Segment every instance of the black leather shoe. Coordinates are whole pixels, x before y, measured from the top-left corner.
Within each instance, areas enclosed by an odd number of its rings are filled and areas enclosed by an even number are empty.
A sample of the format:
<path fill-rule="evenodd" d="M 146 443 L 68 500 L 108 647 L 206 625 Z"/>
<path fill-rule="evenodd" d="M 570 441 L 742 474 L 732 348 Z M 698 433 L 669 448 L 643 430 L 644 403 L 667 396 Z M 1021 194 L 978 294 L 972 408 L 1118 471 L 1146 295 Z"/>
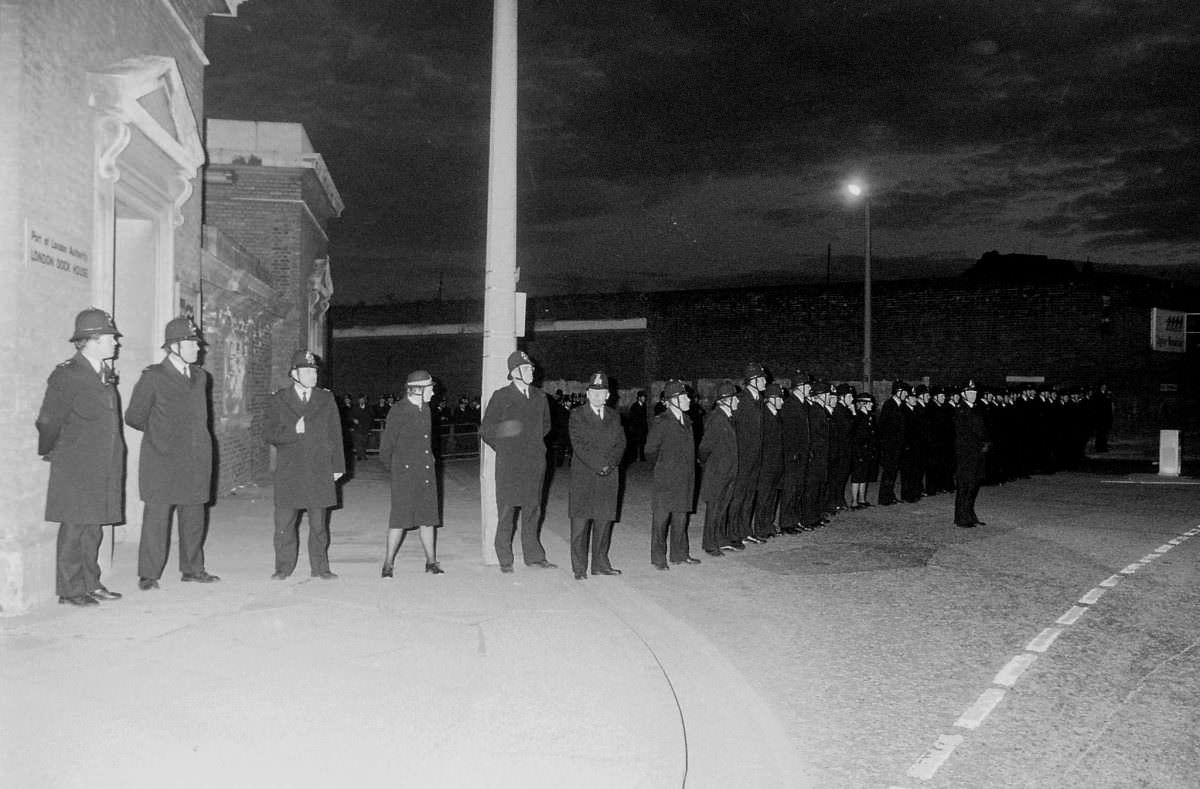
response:
<path fill-rule="evenodd" d="M 438 562 L 427 562 L 425 565 L 425 572 L 432 574 L 444 574 L 444 570 L 441 569 Z"/>
<path fill-rule="evenodd" d="M 337 574 L 327 569 L 326 570 L 314 571 L 311 573 L 311 577 L 326 580 L 332 580 L 338 578 Z"/>
<path fill-rule="evenodd" d="M 392 564 L 384 564 L 381 569 L 381 578 L 392 578 L 394 573 Z"/>
<path fill-rule="evenodd" d="M 158 589 L 159 585 L 157 579 L 145 578 L 139 578 L 138 587 L 141 590 L 147 590 Z"/>
<path fill-rule="evenodd" d="M 219 581 L 220 577 L 203 570 L 198 573 L 186 573 L 181 576 L 181 580 L 184 582 L 210 583 Z"/>
<path fill-rule="evenodd" d="M 974 525 L 979 526 L 984 526 L 988 525 L 984 522 L 979 520 L 975 520 L 977 521 L 974 521 Z"/>
<path fill-rule="evenodd" d="M 510 574 L 514 572 L 514 569 L 512 565 L 501 565 L 500 568 L 501 573 Z"/>
<path fill-rule="evenodd" d="M 557 565 L 548 561 L 543 559 L 543 560 L 535 562 L 527 563 L 527 566 L 534 567 L 539 567 L 545 569 L 553 569 L 557 568 Z"/>
<path fill-rule="evenodd" d="M 967 523 L 963 524 L 955 524 L 960 528 L 974 528 L 976 524 L 972 523 Z"/>
<path fill-rule="evenodd" d="M 59 604 L 68 604 L 76 606 L 94 606 L 99 605 L 99 601 L 87 594 L 68 597 L 59 596 L 58 600 Z"/>
<path fill-rule="evenodd" d="M 579 581 L 586 580 L 587 574 L 583 572 L 574 572 L 574 579 Z"/>
<path fill-rule="evenodd" d="M 272 580 L 284 580 L 288 578 L 290 574 L 276 571 L 278 572 L 273 573 L 271 577 Z"/>
<path fill-rule="evenodd" d="M 653 565 L 657 570 L 664 571 L 670 569 L 668 564 L 664 563 L 653 563 Z"/>
<path fill-rule="evenodd" d="M 800 528 L 788 526 L 781 529 L 781 532 L 786 535 L 794 535 L 800 533 Z"/>
<path fill-rule="evenodd" d="M 761 539 L 756 536 L 752 535 L 747 535 L 745 538 L 746 541 L 757 544 L 764 544 L 765 540 Z"/>
<path fill-rule="evenodd" d="M 598 569 L 593 568 L 592 573 L 594 575 L 605 575 L 610 576 L 621 575 L 622 571 L 616 568 L 608 567 L 610 568 Z"/>
<path fill-rule="evenodd" d="M 90 596 L 98 600 L 116 600 L 121 599 L 123 595 L 119 593 L 113 592 L 102 586 L 89 593 Z"/>
<path fill-rule="evenodd" d="M 711 556 L 718 557 L 724 556 L 724 553 L 719 549 L 714 549 L 710 550 L 706 550 L 706 553 Z"/>
<path fill-rule="evenodd" d="M 682 560 L 672 563 L 679 564 L 687 564 L 691 565 L 700 564 L 701 560 L 688 556 Z"/>

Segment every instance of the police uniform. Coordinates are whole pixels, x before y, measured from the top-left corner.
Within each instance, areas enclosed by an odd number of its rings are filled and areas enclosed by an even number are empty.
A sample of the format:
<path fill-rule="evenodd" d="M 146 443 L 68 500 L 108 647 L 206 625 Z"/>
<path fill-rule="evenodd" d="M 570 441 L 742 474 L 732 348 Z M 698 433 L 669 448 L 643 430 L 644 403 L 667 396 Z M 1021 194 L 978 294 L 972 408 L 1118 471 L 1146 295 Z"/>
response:
<path fill-rule="evenodd" d="M 294 571 L 298 557 L 298 529 L 301 510 L 307 510 L 309 523 L 308 552 L 312 577 L 334 578 L 328 559 L 328 509 L 338 503 L 334 477 L 345 473 L 345 456 L 339 415 L 334 398 L 328 390 L 317 387 L 305 390 L 297 385 L 289 385 L 275 392 L 268 407 L 265 437 L 277 449 L 274 485 L 274 547 L 275 553 L 274 578 L 284 579 Z M 317 368 L 316 357 L 308 350 L 299 350 L 293 356 L 291 369 Z M 303 432 L 299 432 L 298 425 L 303 418 Z"/>
<path fill-rule="evenodd" d="M 824 508 L 828 481 L 831 420 L 830 410 L 820 401 L 809 403 L 809 457 L 802 500 L 801 517 L 802 526 L 807 529 L 814 529 L 828 522 L 824 515 Z M 818 382 L 812 386 L 812 395 L 819 397 L 827 396 L 830 390 L 828 383 Z"/>
<path fill-rule="evenodd" d="M 440 526 L 435 458 L 432 447 L 432 410 L 426 402 L 418 405 L 406 397 L 393 404 L 389 412 L 380 445 L 380 460 L 391 473 L 391 506 L 388 525 L 390 529 L 410 530 L 422 526 Z"/>
<path fill-rule="evenodd" d="M 747 385 L 737 396 L 739 404 L 732 417 L 738 449 L 738 470 L 731 501 L 727 532 L 722 538 L 727 544 L 740 545 L 747 537 L 753 537 L 753 521 L 759 486 L 759 479 L 762 467 L 763 435 L 766 408 L 762 394 Z M 750 363 L 745 370 L 745 380 L 747 384 L 756 378 L 765 378 L 765 370 L 760 364 Z"/>
<path fill-rule="evenodd" d="M 590 402 L 573 410 L 569 419 L 569 432 L 573 450 L 569 489 L 569 515 L 571 523 L 571 553 L 572 569 L 577 579 L 582 579 L 587 574 L 589 538 L 592 574 L 612 575 L 621 573 L 611 565 L 608 555 L 613 523 L 617 515 L 619 488 L 619 465 L 625 451 L 626 439 L 617 412 L 603 404 L 596 410 Z M 608 377 L 600 371 L 591 376 L 587 390 L 609 392 Z"/>
<path fill-rule="evenodd" d="M 704 434 L 698 449 L 698 456 L 703 464 L 700 497 L 706 504 L 705 520 L 702 539 L 702 547 L 709 555 L 722 556 L 719 542 L 725 535 L 734 485 L 738 471 L 738 451 L 736 435 L 730 418 L 719 405 L 721 400 L 734 398 L 736 393 L 732 384 L 724 383 L 718 389 L 717 395 L 718 405 L 714 406 L 705 423 Z"/>
<path fill-rule="evenodd" d="M 807 472 L 809 445 L 808 407 L 802 395 L 801 387 L 807 384 L 807 376 L 797 371 L 792 382 L 792 391 L 788 393 L 780 412 L 782 450 L 784 463 L 780 508 L 780 519 L 781 531 L 794 534 L 802 522 L 801 509 L 805 477 Z"/>
<path fill-rule="evenodd" d="M 965 528 L 983 524 L 975 513 L 975 503 L 985 470 L 985 455 L 989 447 L 987 430 L 981 408 L 977 402 L 973 407 L 964 399 L 956 409 L 955 429 L 956 479 L 955 524 Z M 976 391 L 975 383 L 969 382 L 963 386 L 962 391 Z"/>
<path fill-rule="evenodd" d="M 205 535 L 205 507 L 212 499 L 213 439 L 209 426 L 210 375 L 196 364 L 185 364 L 182 371 L 168 358 L 145 369 L 134 388 L 125 415 L 126 424 L 144 433 L 139 457 L 139 493 L 145 504 L 138 565 L 139 587 L 155 588 L 166 563 L 170 540 L 171 512 L 178 511 L 179 565 L 183 581 L 211 582 L 219 579 L 205 570 L 203 542 Z M 181 341 L 202 341 L 198 330 L 188 317 L 179 317 L 166 324 L 164 348 Z"/>
<path fill-rule="evenodd" d="M 882 505 L 896 504 L 895 486 L 904 442 L 904 418 L 902 393 L 906 395 L 911 389 L 907 383 L 897 380 L 892 385 L 892 396 L 882 404 L 876 424 L 880 455 L 881 474 L 879 484 L 878 503 Z"/>
<path fill-rule="evenodd" d="M 651 564 L 660 569 L 668 569 L 668 528 L 670 532 L 669 562 L 674 563 L 699 563 L 699 559 L 691 558 L 687 530 L 688 515 L 694 508 L 696 449 L 692 424 L 689 417 L 682 413 L 678 417 L 669 409 L 653 417 L 645 447 L 645 455 L 654 465 L 652 497 Z M 671 401 L 687 392 L 683 384 L 674 380 L 668 382 L 664 390 L 664 399 Z"/>
<path fill-rule="evenodd" d="M 124 521 L 124 468 L 126 447 L 123 438 L 119 398 L 114 382 L 107 376 L 102 361 L 100 371 L 79 351 L 72 358 L 58 365 L 48 378 L 47 387 L 36 421 L 39 454 L 51 462 L 44 519 L 59 523 L 56 557 L 56 591 L 61 603 L 92 606 L 98 599 L 115 599 L 121 596 L 102 587 L 97 555 L 102 536 L 102 525 Z M 120 335 L 107 312 L 92 308 L 78 314 L 72 342 L 97 334 Z"/>
<path fill-rule="evenodd" d="M 551 568 L 539 537 L 539 523 L 547 450 L 545 438 L 552 428 L 548 399 L 540 389 L 529 383 L 526 394 L 514 382 L 495 391 L 489 400 L 480 425 L 480 438 L 495 451 L 495 485 L 499 516 L 494 546 L 502 571 L 511 571 L 514 559 L 512 547 L 518 509 L 521 517 L 521 538 L 525 564 Z M 510 377 L 517 367 L 533 363 L 523 351 L 515 351 L 506 359 Z"/>

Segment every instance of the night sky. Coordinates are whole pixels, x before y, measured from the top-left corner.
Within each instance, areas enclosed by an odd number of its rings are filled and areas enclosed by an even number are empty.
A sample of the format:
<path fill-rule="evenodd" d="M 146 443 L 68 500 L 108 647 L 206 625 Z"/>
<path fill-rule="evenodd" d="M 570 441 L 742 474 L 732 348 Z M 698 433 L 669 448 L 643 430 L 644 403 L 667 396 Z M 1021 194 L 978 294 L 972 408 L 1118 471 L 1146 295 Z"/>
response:
<path fill-rule="evenodd" d="M 869 182 L 876 277 L 954 276 L 991 249 L 1116 265 L 1156 266 L 1175 276 L 1195 276 L 1200 267 L 1200 3 L 1006 0 L 747 1 L 707 0 L 526 0 L 520 4 L 519 288 L 537 294 L 823 281 L 831 245 L 833 280 L 861 278 L 864 226 L 863 208 L 846 202 L 843 185 L 855 175 Z M 347 207 L 330 228 L 336 303 L 426 299 L 480 296 L 483 288 L 492 4 L 489 0 L 248 0 L 233 17 L 208 22 L 207 117 L 302 123 L 327 164 Z"/>

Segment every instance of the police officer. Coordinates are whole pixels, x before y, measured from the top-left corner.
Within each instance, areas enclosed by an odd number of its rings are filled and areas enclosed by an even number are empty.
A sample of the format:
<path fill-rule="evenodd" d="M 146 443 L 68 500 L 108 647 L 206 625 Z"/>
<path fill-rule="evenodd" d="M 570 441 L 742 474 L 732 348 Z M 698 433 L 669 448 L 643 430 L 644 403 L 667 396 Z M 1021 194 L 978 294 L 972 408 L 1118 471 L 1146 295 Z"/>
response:
<path fill-rule="evenodd" d="M 188 316 L 174 318 L 165 325 L 163 348 L 168 354 L 160 363 L 146 367 L 133 390 L 125 416 L 126 424 L 144 433 L 139 460 L 139 491 L 145 506 L 139 552 L 139 589 L 156 589 L 167 560 L 172 512 L 178 513 L 180 567 L 182 582 L 212 583 L 221 579 L 206 572 L 204 559 L 205 507 L 212 499 L 213 440 L 209 426 L 209 374 L 196 364 L 202 339 L 198 329 Z"/>
<path fill-rule="evenodd" d="M 805 478 L 807 473 L 809 446 L 808 407 L 807 400 L 811 386 L 806 373 L 797 370 L 792 377 L 790 391 L 779 412 L 784 463 L 783 470 L 782 490 L 780 496 L 780 521 L 781 531 L 786 534 L 798 533 L 801 526 L 801 507 Z"/>
<path fill-rule="evenodd" d="M 617 412 L 605 405 L 609 395 L 608 375 L 597 371 L 590 378 L 586 392 L 587 404 L 572 411 L 569 420 L 569 432 L 573 451 L 569 491 L 569 515 L 571 522 L 571 560 L 575 579 L 583 581 L 587 577 L 589 537 L 591 558 L 592 575 L 620 575 L 621 571 L 612 567 L 608 555 L 613 522 L 617 514 L 619 487 L 619 465 L 625 451 L 626 439 Z"/>
<path fill-rule="evenodd" d="M 408 530 L 417 529 L 426 558 L 425 573 L 444 574 L 436 557 L 436 526 L 440 525 L 436 468 L 432 447 L 432 411 L 430 403 L 434 395 L 434 381 L 426 370 L 415 370 L 406 378 L 406 397 L 390 408 L 380 446 L 380 460 L 391 473 L 391 505 L 386 552 L 381 574 L 385 578 L 392 577 L 395 556 Z"/>
<path fill-rule="evenodd" d="M 776 512 L 779 508 L 780 494 L 783 482 L 783 454 L 781 410 L 784 400 L 784 393 L 779 384 L 774 382 L 767 385 L 763 393 L 764 403 L 761 460 L 759 476 L 753 536 L 764 542 L 783 530 L 775 523 Z"/>
<path fill-rule="evenodd" d="M 512 543 L 516 528 L 516 517 L 519 510 L 521 520 L 521 537 L 525 565 L 549 569 L 557 567 L 547 560 L 539 535 L 539 522 L 546 461 L 545 438 L 552 428 L 548 399 L 538 387 L 533 386 L 534 364 L 524 352 L 517 350 L 506 359 L 511 383 L 495 391 L 489 401 L 480 426 L 481 439 L 495 450 L 495 484 L 499 517 L 494 544 L 502 573 L 513 573 Z"/>
<path fill-rule="evenodd" d="M 687 528 L 688 514 L 693 511 L 696 452 L 692 423 L 688 415 L 692 400 L 682 381 L 670 380 L 664 387 L 661 400 L 666 403 L 666 410 L 652 418 L 645 449 L 646 456 L 654 465 L 652 496 L 651 562 L 658 570 L 668 570 L 668 528 L 670 532 L 670 562 L 674 564 L 699 564 L 700 560 L 690 556 Z"/>
<path fill-rule="evenodd" d="M 730 505 L 738 468 L 738 449 L 736 436 L 731 419 L 738 407 L 737 392 L 732 383 L 725 382 L 718 387 L 715 406 L 708 415 L 704 428 L 704 434 L 698 449 L 698 456 L 703 466 L 700 497 L 706 504 L 705 520 L 702 539 L 702 549 L 713 557 L 724 556 L 720 546 L 727 535 Z"/>
<path fill-rule="evenodd" d="M 885 506 L 897 503 L 895 488 L 903 448 L 905 423 L 904 412 L 904 405 L 911 388 L 905 381 L 895 380 L 892 386 L 892 396 L 882 404 L 876 424 L 880 453 L 881 474 L 879 484 L 878 503 Z"/>
<path fill-rule="evenodd" d="M 102 537 L 102 525 L 124 521 L 123 477 L 125 456 L 119 398 L 109 364 L 116 354 L 118 332 L 109 313 L 93 307 L 77 314 L 71 340 L 77 351 L 72 358 L 58 365 L 49 377 L 46 390 L 36 422 L 39 454 L 51 463 L 44 519 L 59 523 L 56 554 L 56 590 L 60 605 L 93 606 L 100 600 L 118 600 L 122 595 L 108 590 L 101 582 L 97 556 Z"/>
<path fill-rule="evenodd" d="M 744 548 L 744 541 L 759 543 L 765 542 L 753 533 L 753 522 L 762 462 L 763 425 L 765 418 L 765 406 L 762 393 L 766 385 L 766 374 L 762 364 L 750 363 L 745 369 L 743 390 L 738 394 L 739 404 L 732 418 L 738 449 L 738 471 L 730 507 L 728 538 L 722 547 Z"/>
<path fill-rule="evenodd" d="M 955 513 L 955 525 L 964 528 L 985 525 L 975 513 L 975 503 L 985 470 L 985 457 L 990 447 L 984 417 L 977 403 L 978 389 L 974 382 L 970 380 L 962 386 L 962 402 L 957 408 L 955 416 L 956 488 Z"/>
<path fill-rule="evenodd" d="M 816 382 L 811 387 L 809 414 L 809 456 L 801 505 L 801 520 L 803 530 L 813 530 L 830 522 L 824 510 L 827 495 L 830 437 L 832 414 L 832 396 L 828 382 Z"/>
<path fill-rule="evenodd" d="M 284 580 L 294 571 L 298 557 L 298 529 L 301 512 L 307 509 L 309 524 L 308 552 L 312 577 L 328 580 L 338 577 L 328 567 L 328 509 L 337 503 L 335 483 L 345 473 L 345 459 L 339 415 L 333 394 L 317 386 L 318 364 L 315 355 L 309 350 L 297 350 L 292 357 L 290 374 L 291 384 L 275 392 L 269 405 L 265 433 L 266 440 L 277 448 L 274 494 L 274 536 L 275 564 L 272 579 Z"/>

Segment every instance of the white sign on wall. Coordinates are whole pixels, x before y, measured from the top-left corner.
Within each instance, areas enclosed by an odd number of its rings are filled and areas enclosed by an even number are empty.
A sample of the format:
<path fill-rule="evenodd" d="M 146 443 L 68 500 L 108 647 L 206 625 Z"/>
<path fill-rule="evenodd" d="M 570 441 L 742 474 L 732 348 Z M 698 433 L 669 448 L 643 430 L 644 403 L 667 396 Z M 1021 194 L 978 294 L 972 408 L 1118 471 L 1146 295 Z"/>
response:
<path fill-rule="evenodd" d="M 1182 353 L 1186 352 L 1186 340 L 1187 312 L 1151 308 L 1151 349 L 1158 351 Z"/>
<path fill-rule="evenodd" d="M 47 230 L 26 221 L 25 254 L 26 264 L 29 269 L 67 278 L 79 284 L 90 284 L 91 263 L 90 252 L 85 244 L 71 240 L 56 232 L 47 232 Z"/>

